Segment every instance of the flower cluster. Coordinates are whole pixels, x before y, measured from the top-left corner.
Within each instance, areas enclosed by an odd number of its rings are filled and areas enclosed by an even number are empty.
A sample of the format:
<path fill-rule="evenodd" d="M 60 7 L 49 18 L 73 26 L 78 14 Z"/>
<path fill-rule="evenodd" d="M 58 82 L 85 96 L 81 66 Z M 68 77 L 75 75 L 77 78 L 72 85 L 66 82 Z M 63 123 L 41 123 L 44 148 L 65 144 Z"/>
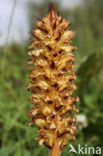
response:
<path fill-rule="evenodd" d="M 71 97 L 72 93 L 76 87 L 73 81 L 76 79 L 75 73 L 72 69 L 74 66 L 74 62 L 75 58 L 72 52 L 77 48 L 70 45 L 75 32 L 67 29 L 70 23 L 61 16 L 58 17 L 53 5 L 50 2 L 49 7 L 49 11 L 47 16 L 42 18 L 41 20 L 36 22 L 36 28 L 32 30 L 33 38 L 29 40 L 32 44 L 29 48 L 29 55 L 31 56 L 31 60 L 29 61 L 31 73 L 29 77 L 31 81 L 28 86 L 28 90 L 32 91 L 32 95 L 30 99 L 33 105 L 33 109 L 29 112 L 28 117 L 33 119 L 29 125 L 36 125 L 40 128 L 38 131 L 39 135 L 37 139 L 40 145 L 44 143 L 45 144 L 52 149 L 55 148 L 61 151 L 66 144 L 71 140 L 76 140 L 74 135 L 76 131 L 76 127 L 74 125 L 75 119 L 72 115 L 71 111 L 77 112 L 78 110 L 75 105 L 75 102 L 78 101 L 78 97 Z"/>

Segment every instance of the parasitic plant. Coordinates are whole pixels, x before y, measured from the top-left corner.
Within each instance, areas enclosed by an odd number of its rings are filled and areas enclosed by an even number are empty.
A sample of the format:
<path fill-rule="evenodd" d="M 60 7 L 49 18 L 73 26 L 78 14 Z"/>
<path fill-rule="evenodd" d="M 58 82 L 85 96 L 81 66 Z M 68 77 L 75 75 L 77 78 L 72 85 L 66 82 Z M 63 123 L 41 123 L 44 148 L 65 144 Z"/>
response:
<path fill-rule="evenodd" d="M 29 113 L 27 117 L 32 118 L 30 125 L 36 125 L 39 127 L 38 134 L 39 134 L 37 139 L 40 145 L 45 144 L 50 148 L 51 156 L 59 156 L 64 146 L 71 140 L 76 140 L 74 135 L 76 131 L 76 127 L 75 127 L 74 123 L 76 119 L 72 115 L 71 111 L 77 112 L 78 110 L 75 105 L 75 102 L 78 101 L 78 97 L 71 97 L 72 93 L 76 87 L 73 82 L 76 78 L 74 71 L 72 69 L 74 66 L 74 61 L 75 59 L 73 53 L 72 53 L 76 48 L 70 45 L 71 42 L 74 35 L 74 31 L 68 30 L 69 22 L 67 21 L 61 16 L 58 17 L 56 12 L 52 3 L 49 3 L 49 10 L 47 16 L 42 18 L 41 20 L 36 22 L 36 28 L 32 30 L 33 38 L 29 40 L 32 44 L 29 48 L 29 55 L 31 56 L 31 60 L 29 61 L 31 73 L 28 77 L 32 80 L 29 84 L 28 89 L 32 92 L 32 96 L 30 98 L 31 103 L 32 101 L 33 107 Z"/>

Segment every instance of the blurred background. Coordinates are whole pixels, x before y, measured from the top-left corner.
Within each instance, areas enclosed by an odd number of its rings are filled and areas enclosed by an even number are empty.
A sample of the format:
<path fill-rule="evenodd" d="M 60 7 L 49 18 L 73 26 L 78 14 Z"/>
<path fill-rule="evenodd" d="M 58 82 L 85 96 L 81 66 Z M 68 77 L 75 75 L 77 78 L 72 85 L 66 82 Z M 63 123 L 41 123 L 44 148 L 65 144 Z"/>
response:
<path fill-rule="evenodd" d="M 29 57 L 27 53 L 29 44 L 28 40 L 31 36 L 31 31 L 35 24 L 37 17 L 41 19 L 41 14 L 46 15 L 48 10 L 48 0 L 0 0 L 0 156 L 44 156 L 48 155 L 48 149 L 44 145 L 39 147 L 37 141 L 33 140 L 37 135 L 37 128 L 28 126 L 29 121 L 27 117 L 28 112 L 32 108 L 32 104 L 27 101 L 31 93 L 27 91 L 26 87 L 29 81 L 28 78 L 27 61 Z M 64 18 L 71 21 L 70 29 L 76 30 L 76 34 L 73 41 L 73 45 L 77 46 L 77 49 L 74 54 L 76 58 L 76 65 L 75 70 L 77 77 L 76 83 L 77 87 L 75 94 L 79 96 L 80 100 L 77 104 L 77 106 L 80 110 L 77 116 L 77 123 L 78 131 L 76 135 L 77 141 L 70 143 L 77 149 L 78 144 L 85 145 L 95 147 L 99 146 L 103 149 L 103 0 L 51 0 L 54 4 L 57 11 L 58 11 L 58 15 L 63 15 Z M 69 148 L 70 150 L 69 143 L 64 149 L 61 155 L 64 156 L 74 156 L 77 155 L 72 153 L 68 154 Z M 91 152 L 90 156 L 94 155 Z M 101 156 L 103 156 L 103 150 L 102 152 Z"/>

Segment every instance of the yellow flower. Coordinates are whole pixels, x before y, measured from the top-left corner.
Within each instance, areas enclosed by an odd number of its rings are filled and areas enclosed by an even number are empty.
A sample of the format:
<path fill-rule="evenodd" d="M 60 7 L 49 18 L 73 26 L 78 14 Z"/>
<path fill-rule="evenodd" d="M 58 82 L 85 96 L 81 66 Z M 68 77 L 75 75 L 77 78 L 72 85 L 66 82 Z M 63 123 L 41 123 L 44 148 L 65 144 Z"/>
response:
<path fill-rule="evenodd" d="M 76 78 L 75 74 L 72 69 L 74 66 L 74 62 L 75 58 L 72 52 L 76 49 L 72 46 L 70 44 L 74 35 L 74 31 L 68 30 L 69 22 L 65 20 L 62 16 L 58 17 L 53 5 L 50 2 L 49 7 L 49 11 L 46 17 L 43 17 L 42 20 L 36 23 L 36 28 L 32 32 L 34 36 L 31 40 L 32 45 L 28 48 L 30 49 L 29 54 L 32 59 L 29 63 L 31 64 L 31 73 L 29 77 L 31 81 L 28 88 L 32 93 L 30 99 L 33 105 L 33 107 L 28 116 L 32 119 L 31 125 L 36 125 L 40 128 L 38 132 L 39 134 L 37 139 L 40 145 L 44 143 L 46 145 L 51 148 L 51 156 L 58 156 L 65 145 L 71 140 L 76 140 L 74 135 L 76 131 L 76 127 L 74 125 L 75 119 L 72 115 L 71 111 L 78 111 L 74 103 L 79 99 L 71 96 L 74 89 L 76 88 L 73 82 Z"/>

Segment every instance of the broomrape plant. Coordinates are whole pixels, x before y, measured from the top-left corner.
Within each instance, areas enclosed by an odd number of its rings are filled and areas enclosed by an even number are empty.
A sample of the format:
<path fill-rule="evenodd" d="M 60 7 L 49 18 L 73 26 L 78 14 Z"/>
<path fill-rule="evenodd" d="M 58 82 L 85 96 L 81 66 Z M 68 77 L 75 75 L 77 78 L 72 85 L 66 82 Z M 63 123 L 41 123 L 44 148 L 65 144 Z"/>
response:
<path fill-rule="evenodd" d="M 29 113 L 27 117 L 32 118 L 30 125 L 36 125 L 39 127 L 37 140 L 41 146 L 44 142 L 50 149 L 51 156 L 59 156 L 62 150 L 67 143 L 71 140 L 75 140 L 75 136 L 76 128 L 74 124 L 76 118 L 72 116 L 71 111 L 79 112 L 75 105 L 75 102 L 78 101 L 78 97 L 72 97 L 72 93 L 76 87 L 73 82 L 76 78 L 74 71 L 72 69 L 74 66 L 74 62 L 75 58 L 72 52 L 77 48 L 70 45 L 70 44 L 74 35 L 75 31 L 68 30 L 69 21 L 67 21 L 61 16 L 58 17 L 56 12 L 52 3 L 49 3 L 49 10 L 47 16 L 42 18 L 41 20 L 36 22 L 36 28 L 32 30 L 33 36 L 30 40 L 31 44 L 29 54 L 31 56 L 31 60 L 29 61 L 31 73 L 28 77 L 32 80 L 29 84 L 28 89 L 32 92 L 32 96 L 30 98 L 31 103 L 32 101 L 33 107 Z"/>

